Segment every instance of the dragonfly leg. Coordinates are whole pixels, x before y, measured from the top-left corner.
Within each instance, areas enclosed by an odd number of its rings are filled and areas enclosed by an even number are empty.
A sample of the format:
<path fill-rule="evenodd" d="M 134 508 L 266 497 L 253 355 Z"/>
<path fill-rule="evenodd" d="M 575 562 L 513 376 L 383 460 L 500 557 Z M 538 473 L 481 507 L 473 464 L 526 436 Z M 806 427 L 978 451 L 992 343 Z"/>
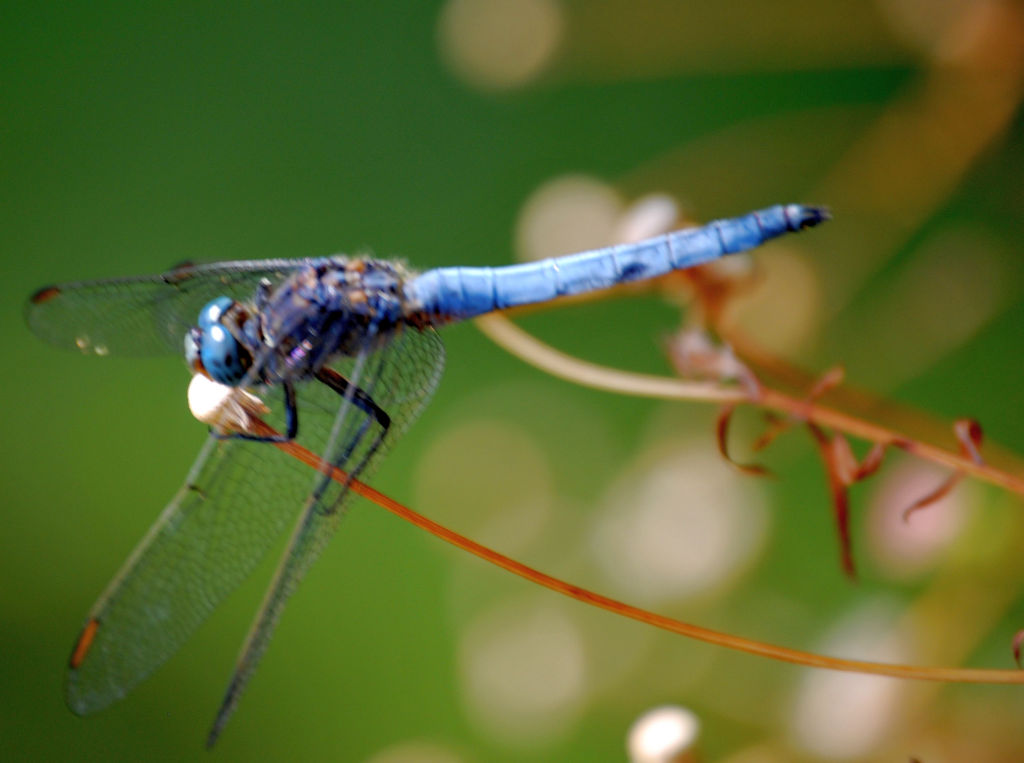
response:
<path fill-rule="evenodd" d="M 243 439 L 258 442 L 278 443 L 293 441 L 298 433 L 298 417 L 294 385 L 290 382 L 284 382 L 282 386 L 284 399 L 286 420 L 286 433 L 282 435 L 264 436 L 253 435 L 241 432 L 224 433 L 212 432 L 213 436 L 218 439 Z"/>
<path fill-rule="evenodd" d="M 347 463 L 356 447 L 363 439 L 372 422 L 376 421 L 379 427 L 378 433 L 361 458 L 360 463 L 351 470 L 352 475 L 360 473 L 365 465 L 380 447 L 390 427 L 391 417 L 372 398 L 369 394 L 332 369 L 323 368 L 316 372 L 315 377 L 343 397 L 351 399 L 353 403 L 367 414 L 355 436 L 351 439 L 336 461 L 336 466 Z M 326 479 L 314 493 L 318 499 L 329 482 Z M 333 514 L 337 507 L 333 505 L 322 510 L 324 514 Z"/>
<path fill-rule="evenodd" d="M 366 413 L 374 418 L 384 431 L 388 430 L 391 422 L 390 417 L 383 409 L 378 406 L 371 396 L 359 387 L 351 384 L 345 377 L 332 369 L 324 367 L 315 372 L 315 378 L 329 387 L 342 397 L 351 396 L 352 402 Z"/>

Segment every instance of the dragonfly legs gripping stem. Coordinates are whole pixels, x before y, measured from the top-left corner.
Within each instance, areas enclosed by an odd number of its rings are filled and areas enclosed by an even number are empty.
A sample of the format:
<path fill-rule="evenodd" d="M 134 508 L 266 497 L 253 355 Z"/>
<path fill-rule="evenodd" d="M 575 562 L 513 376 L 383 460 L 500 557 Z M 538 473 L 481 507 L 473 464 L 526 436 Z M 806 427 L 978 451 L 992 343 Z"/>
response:
<path fill-rule="evenodd" d="M 290 381 L 282 383 L 284 400 L 286 420 L 286 431 L 284 435 L 279 434 L 266 436 L 249 434 L 244 432 L 236 432 L 224 433 L 211 430 L 212 435 L 218 439 L 230 439 L 234 438 L 260 442 L 274 443 L 289 442 L 295 439 L 298 433 L 298 414 L 296 404 L 296 396 L 294 386 Z"/>

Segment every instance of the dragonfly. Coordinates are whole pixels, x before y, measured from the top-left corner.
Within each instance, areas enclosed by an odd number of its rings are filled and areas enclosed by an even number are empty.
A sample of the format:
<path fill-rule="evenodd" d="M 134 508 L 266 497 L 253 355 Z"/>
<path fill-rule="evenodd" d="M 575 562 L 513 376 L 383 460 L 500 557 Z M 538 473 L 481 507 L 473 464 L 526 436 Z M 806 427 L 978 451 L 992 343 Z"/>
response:
<path fill-rule="evenodd" d="M 88 354 L 140 356 L 182 351 L 193 377 L 188 394 L 196 415 L 211 424 L 210 433 L 182 485 L 89 612 L 68 660 L 64 688 L 67 705 L 80 716 L 101 710 L 122 697 L 171 657 L 260 561 L 293 520 L 291 536 L 243 645 L 206 742 L 216 742 L 264 653 L 285 604 L 337 528 L 353 497 L 353 480 L 364 480 L 427 404 L 440 379 L 446 355 L 436 329 L 442 325 L 509 308 L 607 288 L 699 265 L 821 223 L 830 216 L 824 208 L 789 203 L 632 243 L 528 263 L 496 267 L 444 267 L 417 274 L 398 261 L 340 256 L 186 264 L 157 275 L 62 283 L 39 289 L 26 304 L 29 329 L 46 342 Z M 294 441 L 320 457 L 321 468 L 315 470 L 269 445 Z M 210 389 L 226 391 L 213 405 L 202 402 Z M 250 426 L 258 414 L 263 427 Z"/>

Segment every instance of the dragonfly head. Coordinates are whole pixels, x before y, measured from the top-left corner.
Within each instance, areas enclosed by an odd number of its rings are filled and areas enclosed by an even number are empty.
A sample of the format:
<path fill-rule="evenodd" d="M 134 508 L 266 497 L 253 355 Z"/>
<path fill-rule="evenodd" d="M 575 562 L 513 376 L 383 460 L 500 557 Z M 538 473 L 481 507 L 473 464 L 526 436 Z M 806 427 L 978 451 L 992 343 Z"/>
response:
<path fill-rule="evenodd" d="M 252 364 L 252 354 L 230 329 L 231 324 L 237 326 L 245 316 L 237 302 L 223 295 L 207 303 L 199 313 L 197 326 L 191 328 L 186 335 L 184 344 L 186 360 L 192 370 L 205 375 L 215 381 L 228 386 L 238 386 L 245 378 Z"/>

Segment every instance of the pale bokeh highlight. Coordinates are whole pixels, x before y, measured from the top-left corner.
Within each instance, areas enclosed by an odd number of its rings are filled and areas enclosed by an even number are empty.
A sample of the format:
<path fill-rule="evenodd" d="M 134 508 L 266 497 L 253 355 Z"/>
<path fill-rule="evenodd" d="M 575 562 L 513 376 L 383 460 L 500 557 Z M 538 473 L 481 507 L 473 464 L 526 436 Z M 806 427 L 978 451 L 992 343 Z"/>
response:
<path fill-rule="evenodd" d="M 901 461 L 897 467 L 883 474 L 873 488 L 867 514 L 868 550 L 876 564 L 891 578 L 905 580 L 914 579 L 931 570 L 946 557 L 952 544 L 965 528 L 972 484 L 961 484 L 939 501 L 915 512 L 905 521 L 903 512 L 918 500 L 928 495 L 946 480 L 949 475 L 938 468 L 915 461 Z"/>
<path fill-rule="evenodd" d="M 697 760 L 695 749 L 700 731 L 700 723 L 698 717 L 691 711 L 686 708 L 672 705 L 666 705 L 649 710 L 638 718 L 630 728 L 627 739 L 627 750 L 630 763 L 684 763 Z"/>
<path fill-rule="evenodd" d="M 641 455 L 624 475 L 620 476 L 609 489 L 592 531 L 591 547 L 595 563 L 615 588 L 631 602 L 652 604 L 702 595 L 730 584 L 755 560 L 766 540 L 770 521 L 760 489 L 742 480 L 705 441 L 694 445 L 679 443 L 655 448 Z"/>
<path fill-rule="evenodd" d="M 454 73 L 468 84 L 486 90 L 501 90 L 525 85 L 541 74 L 557 53 L 563 32 L 564 21 L 561 5 L 555 0 L 449 0 L 439 16 L 437 31 L 439 52 Z"/>
<path fill-rule="evenodd" d="M 588 673 L 582 637 L 576 626 L 562 610 L 542 596 L 499 602 L 476 616 L 462 634 L 458 649 L 459 683 L 467 714 L 479 729 L 513 748 L 529 749 L 544 745 L 570 732 L 585 706 Z"/>
<path fill-rule="evenodd" d="M 888 737 L 904 721 L 901 712 L 909 683 L 897 679 L 823 670 L 804 670 L 795 695 L 789 723 L 791 742 L 803 752 L 833 761 L 854 760 L 868 755 L 885 742 Z M 842 616 L 829 632 L 814 648 L 815 652 L 895 663 L 912 661 L 912 652 L 897 630 L 897 611 L 891 602 L 867 600 Z"/>
<path fill-rule="evenodd" d="M 625 206 L 623 198 L 612 186 L 589 176 L 573 174 L 556 177 L 539 186 L 522 205 L 516 227 L 516 249 L 520 260 L 535 260 L 602 247 L 612 242 L 619 217 Z"/>

